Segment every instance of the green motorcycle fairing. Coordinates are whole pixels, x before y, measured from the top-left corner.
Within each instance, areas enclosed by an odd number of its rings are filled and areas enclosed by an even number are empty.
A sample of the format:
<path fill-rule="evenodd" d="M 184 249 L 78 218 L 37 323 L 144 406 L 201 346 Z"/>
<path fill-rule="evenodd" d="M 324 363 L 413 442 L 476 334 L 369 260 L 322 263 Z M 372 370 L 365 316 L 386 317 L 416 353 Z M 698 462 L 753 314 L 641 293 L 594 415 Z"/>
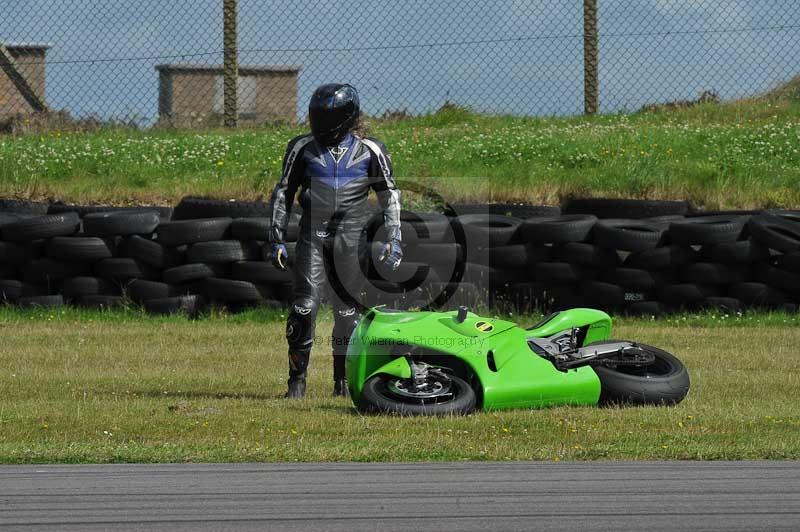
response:
<path fill-rule="evenodd" d="M 347 375 L 351 397 L 357 407 L 361 406 L 363 384 L 374 375 L 385 374 L 405 379 L 410 377 L 412 372 L 405 354 L 413 348 L 422 348 L 425 352 L 454 358 L 464 363 L 472 373 L 483 408 L 488 410 L 521 407 L 540 407 L 560 405 L 589 405 L 597 403 L 600 393 L 600 380 L 589 366 L 563 372 L 558 370 L 551 362 L 533 352 L 527 343 L 528 338 L 547 337 L 576 328 L 584 330 L 583 344 L 610 338 L 611 321 L 607 314 L 593 309 L 574 309 L 551 315 L 534 329 L 526 330 L 509 321 L 482 317 L 469 312 L 462 323 L 456 321 L 457 312 L 403 312 L 372 309 L 365 315 L 352 335 L 347 355 Z"/>

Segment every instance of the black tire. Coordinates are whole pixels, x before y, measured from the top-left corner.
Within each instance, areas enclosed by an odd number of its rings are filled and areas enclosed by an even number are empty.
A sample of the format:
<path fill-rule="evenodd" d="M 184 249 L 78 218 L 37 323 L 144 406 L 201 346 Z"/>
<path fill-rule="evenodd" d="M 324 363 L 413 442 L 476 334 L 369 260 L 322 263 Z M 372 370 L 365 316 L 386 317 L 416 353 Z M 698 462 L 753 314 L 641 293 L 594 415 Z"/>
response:
<path fill-rule="evenodd" d="M 202 296 L 203 290 L 203 280 L 200 280 L 177 285 L 170 285 L 170 292 L 168 297 L 173 297 L 189 295 L 198 295 Z"/>
<path fill-rule="evenodd" d="M 600 404 L 673 405 L 680 403 L 689 392 L 690 382 L 688 371 L 683 363 L 673 355 L 655 347 L 643 344 L 636 344 L 641 348 L 656 357 L 654 363 L 645 368 L 623 365 L 615 367 L 595 366 L 594 369 L 600 380 L 601 386 Z M 597 342 L 589 345 L 598 345 L 606 342 Z"/>
<path fill-rule="evenodd" d="M 18 306 L 25 308 L 32 308 L 41 307 L 45 308 L 56 307 L 60 307 L 64 305 L 64 298 L 60 295 L 43 295 L 41 296 L 20 297 L 18 301 Z"/>
<path fill-rule="evenodd" d="M 16 303 L 21 296 L 23 284 L 21 281 L 13 279 L 0 279 L 0 304 Z"/>
<path fill-rule="evenodd" d="M 598 220 L 593 229 L 593 240 L 599 247 L 632 252 L 640 252 L 654 249 L 662 242 L 665 230 L 658 225 L 642 221 L 623 219 Z"/>
<path fill-rule="evenodd" d="M 752 275 L 752 269 L 747 265 L 734 265 L 718 263 L 698 262 L 687 266 L 683 268 L 680 277 L 683 282 L 699 284 L 721 285 L 745 282 L 751 279 Z"/>
<path fill-rule="evenodd" d="M 87 235 L 100 236 L 148 235 L 155 231 L 160 222 L 159 214 L 154 211 L 119 211 L 115 212 L 101 212 L 86 214 L 83 219 L 84 231 Z"/>
<path fill-rule="evenodd" d="M 755 280 L 759 282 L 764 283 L 796 296 L 800 297 L 800 276 L 765 263 L 758 263 L 755 269 Z"/>
<path fill-rule="evenodd" d="M 489 265 L 495 268 L 500 268 L 512 270 L 515 269 L 524 269 L 529 267 L 528 251 L 531 246 L 523 244 L 515 244 L 489 248 L 481 252 L 488 261 Z M 432 258 L 435 255 L 427 255 Z M 456 260 L 450 262 L 454 264 Z"/>
<path fill-rule="evenodd" d="M 764 212 L 765 215 L 775 216 L 783 218 L 788 221 L 796 223 L 800 223 L 800 210 L 790 210 L 772 209 Z"/>
<path fill-rule="evenodd" d="M 274 267 L 271 263 L 258 261 L 242 261 L 231 264 L 231 278 L 242 281 L 248 281 L 254 283 L 278 283 L 291 282 L 293 277 L 292 272 L 288 270 L 280 270 Z"/>
<path fill-rule="evenodd" d="M 596 216 L 586 215 L 565 215 L 567 216 L 552 217 L 530 218 L 524 221 L 520 227 L 519 234 L 525 242 L 541 244 L 565 244 L 571 242 L 582 242 L 587 240 L 597 220 Z"/>
<path fill-rule="evenodd" d="M 167 269 L 181 264 L 185 261 L 186 253 L 185 248 L 181 247 L 175 248 L 169 248 L 154 240 L 136 235 L 123 238 L 120 248 L 122 254 L 126 257 L 131 258 L 159 269 Z"/>
<path fill-rule="evenodd" d="M 701 216 L 671 223 L 669 227 L 669 239 L 671 243 L 684 246 L 693 245 L 713 245 L 737 241 L 743 233 L 748 217 L 719 215 L 717 216 Z"/>
<path fill-rule="evenodd" d="M 159 216 L 160 222 L 168 222 L 171 218 L 173 209 L 171 207 L 157 206 L 127 206 L 127 207 L 99 205 L 79 205 L 59 203 L 51 203 L 47 210 L 47 214 L 60 214 L 70 212 L 75 212 L 82 218 L 89 214 L 102 213 L 120 213 L 151 212 L 156 212 Z"/>
<path fill-rule="evenodd" d="M 453 227 L 453 220 L 441 214 L 435 213 L 418 213 L 411 211 L 401 211 L 401 222 L 406 226 L 412 229 L 414 233 L 413 240 L 421 244 L 431 244 L 454 243 L 456 239 Z M 404 231 L 403 238 L 406 236 Z"/>
<path fill-rule="evenodd" d="M 252 245 L 236 240 L 223 240 L 221 241 L 215 241 L 203 242 L 191 245 L 187 250 L 186 259 L 188 263 L 230 263 L 240 261 L 257 260 L 261 258 L 261 248 L 257 245 Z"/>
<path fill-rule="evenodd" d="M 260 217 L 256 218 L 238 218 L 233 220 L 230 228 L 232 236 L 236 239 L 244 241 L 252 240 L 259 241 L 264 241 L 268 240 L 271 227 L 271 219 L 267 217 Z"/>
<path fill-rule="evenodd" d="M 32 284 L 28 284 L 18 280 L 12 279 L 0 279 L 0 304 L 12 303 L 17 303 L 21 297 L 27 297 L 47 295 L 48 291 L 46 287 Z"/>
<path fill-rule="evenodd" d="M 551 206 L 527 204 L 523 203 L 500 203 L 478 204 L 455 203 L 450 205 L 456 216 L 472 214 L 485 214 L 507 216 L 523 219 L 535 217 L 552 217 L 561 215 L 561 208 L 557 206 Z"/>
<path fill-rule="evenodd" d="M 562 310 L 584 306 L 587 302 L 584 296 L 580 294 L 575 284 L 531 283 L 534 290 L 537 285 L 543 287 L 541 292 L 536 294 L 537 298 L 536 304 L 538 309 L 543 311 Z"/>
<path fill-rule="evenodd" d="M 643 218 L 642 217 L 641 221 L 654 225 L 665 231 L 667 231 L 671 223 L 682 220 L 686 218 L 686 216 L 680 215 L 662 215 L 664 216 L 659 216 Z"/>
<path fill-rule="evenodd" d="M 119 295 L 120 289 L 118 285 L 106 279 L 95 277 L 80 276 L 69 278 L 64 280 L 61 286 L 61 292 L 65 298 L 73 299 L 74 298 L 80 298 L 84 296 L 107 295 Z"/>
<path fill-rule="evenodd" d="M 96 237 L 72 237 L 55 237 L 50 240 L 47 245 L 47 253 L 51 258 L 70 261 L 90 263 L 104 259 L 113 257 L 115 252 L 114 242 Z"/>
<path fill-rule="evenodd" d="M 624 305 L 625 301 L 625 289 L 618 285 L 611 283 L 592 281 L 581 284 L 580 292 L 587 302 L 594 307 L 602 309 L 615 309 Z"/>
<path fill-rule="evenodd" d="M 616 251 L 612 249 L 603 248 L 587 243 L 573 242 L 562 245 L 553 248 L 553 258 L 557 261 L 566 262 L 572 264 L 599 269 L 606 269 L 616 267 L 619 263 L 619 257 Z"/>
<path fill-rule="evenodd" d="M 99 261 L 94 267 L 94 273 L 99 277 L 119 282 L 126 282 L 135 279 L 155 280 L 159 278 L 159 271 L 151 266 L 130 258 L 112 258 Z"/>
<path fill-rule="evenodd" d="M 221 200 L 189 196 L 183 198 L 174 209 L 173 220 L 194 220 L 206 218 L 239 218 L 258 217 L 269 218 L 271 214 L 269 203 L 261 201 L 239 201 Z"/>
<path fill-rule="evenodd" d="M 78 305 L 84 308 L 97 309 L 106 309 L 119 308 L 125 306 L 125 300 L 122 296 L 108 295 L 87 295 L 78 299 Z"/>
<path fill-rule="evenodd" d="M 684 284 L 673 284 L 663 286 L 658 292 L 658 298 L 660 302 L 665 303 L 673 307 L 680 308 L 689 308 L 697 305 L 707 298 L 722 295 L 718 287 L 686 283 Z"/>
<path fill-rule="evenodd" d="M 471 283 L 480 288 L 488 288 L 497 271 L 497 270 L 487 265 L 472 263 L 465 263 L 459 281 Z"/>
<path fill-rule="evenodd" d="M 800 275 L 800 252 L 791 253 L 782 255 L 775 258 L 775 264 L 778 268 L 788 272 Z"/>
<path fill-rule="evenodd" d="M 0 278 L 16 278 L 17 276 L 19 266 L 13 264 L 0 262 Z"/>
<path fill-rule="evenodd" d="M 486 214 L 473 214 L 456 217 L 455 223 L 459 224 L 463 230 L 466 241 L 467 247 L 494 247 L 507 245 L 515 240 L 522 220 L 505 216 Z"/>
<path fill-rule="evenodd" d="M 0 263 L 0 278 L 13 278 L 17 276 L 17 267 L 13 265 Z"/>
<path fill-rule="evenodd" d="M 37 259 L 46 258 L 46 254 L 47 244 L 48 240 L 44 239 L 40 239 L 29 242 L 22 244 L 26 254 L 30 258 L 25 262 L 29 262 Z"/>
<path fill-rule="evenodd" d="M 607 282 L 621 286 L 630 291 L 649 293 L 654 291 L 665 282 L 663 276 L 655 272 L 640 269 L 628 268 L 616 268 L 607 271 L 602 274 L 602 279 Z"/>
<path fill-rule="evenodd" d="M 752 239 L 745 240 L 703 247 L 700 253 L 700 257 L 707 261 L 728 264 L 748 264 L 763 261 L 769 259 L 770 253 L 766 247 Z"/>
<path fill-rule="evenodd" d="M 271 226 L 271 219 L 263 217 L 254 217 L 252 218 L 240 218 L 234 219 L 231 225 L 231 234 L 236 239 L 244 241 L 265 241 L 269 239 L 269 233 Z M 289 220 L 284 237 L 285 242 L 296 242 L 299 235 L 299 227 L 300 215 L 294 211 L 290 215 Z"/>
<path fill-rule="evenodd" d="M 688 218 L 716 216 L 739 216 L 748 217 L 764 214 L 764 210 L 758 209 L 754 210 L 750 209 L 733 209 L 731 210 L 695 210 L 687 214 Z"/>
<path fill-rule="evenodd" d="M 218 264 L 190 263 L 165 270 L 162 274 L 163 281 L 169 284 L 178 285 L 203 280 L 210 277 L 225 277 L 229 274 L 229 269 L 226 265 Z"/>
<path fill-rule="evenodd" d="M 171 285 L 162 282 L 137 279 L 130 282 L 126 288 L 126 292 L 131 299 L 138 303 L 149 300 L 156 299 L 162 299 L 179 295 L 178 290 Z"/>
<path fill-rule="evenodd" d="M 39 239 L 44 239 L 59 236 L 68 236 L 77 232 L 80 226 L 80 219 L 76 213 L 67 213 L 59 215 L 47 215 L 24 219 L 3 226 L 2 231 L 2 236 L 4 240 L 15 242 L 28 242 Z"/>
<path fill-rule="evenodd" d="M 734 313 L 741 312 L 744 308 L 742 301 L 733 297 L 707 297 L 700 305 L 701 308 L 708 310 L 720 311 L 730 313 Z"/>
<path fill-rule="evenodd" d="M 88 271 L 86 264 L 61 261 L 47 258 L 35 259 L 28 264 L 23 273 L 24 280 L 29 283 L 46 285 L 72 277 L 80 276 Z"/>
<path fill-rule="evenodd" d="M 554 283 L 579 283 L 587 277 L 586 270 L 572 264 L 555 262 L 544 262 L 533 265 L 531 271 L 535 280 L 543 282 Z"/>
<path fill-rule="evenodd" d="M 26 200 L 0 199 L 0 213 L 10 213 L 23 214 L 42 215 L 47 214 L 48 208 L 48 203 L 37 202 Z"/>
<path fill-rule="evenodd" d="M 20 220 L 26 218 L 14 213 L 10 213 L 0 212 L 0 232 L 4 226 L 18 222 Z"/>
<path fill-rule="evenodd" d="M 658 270 L 663 270 L 676 269 L 693 262 L 698 254 L 692 248 L 677 246 L 663 246 L 644 252 L 631 254 L 624 260 L 623 265 L 628 268 L 635 268 L 653 271 Z"/>
<path fill-rule="evenodd" d="M 464 249 L 460 244 L 450 243 L 438 243 L 432 244 L 421 241 L 417 245 L 407 247 L 404 251 L 404 259 L 413 262 L 426 262 L 432 266 L 453 267 L 460 262 L 464 261 L 465 257 Z M 490 255 L 494 255 L 496 251 L 505 248 L 501 247 L 492 249 Z"/>
<path fill-rule="evenodd" d="M 197 295 L 188 295 L 186 296 L 172 297 L 161 299 L 157 299 L 146 301 L 143 304 L 145 311 L 151 314 L 158 315 L 163 315 L 184 314 L 190 317 L 196 317 L 202 310 L 204 302 L 202 297 Z"/>
<path fill-rule="evenodd" d="M 600 198 L 579 198 L 568 200 L 562 209 L 565 214 L 589 214 L 601 219 L 619 218 L 638 219 L 670 215 L 686 215 L 690 209 L 687 201 L 672 201 Z"/>
<path fill-rule="evenodd" d="M 169 222 L 161 225 L 157 228 L 157 240 L 162 244 L 169 247 L 174 247 L 186 244 L 191 244 L 210 241 L 224 240 L 228 233 L 229 228 L 232 222 L 232 218 L 212 218 L 208 219 L 189 220 Z"/>
<path fill-rule="evenodd" d="M 7 242 L 0 241 L 0 264 L 8 264 L 18 266 L 26 263 L 35 258 L 29 247 L 23 245 Z"/>
<path fill-rule="evenodd" d="M 203 294 L 207 300 L 213 301 L 239 303 L 244 302 L 259 302 L 265 299 L 265 293 L 258 287 L 254 284 L 246 281 L 242 281 L 210 277 L 204 280 L 203 285 Z"/>
<path fill-rule="evenodd" d="M 767 284 L 751 282 L 734 284 L 729 291 L 730 296 L 740 301 L 744 304 L 751 307 L 776 307 L 791 302 L 791 298 L 781 291 Z"/>
<path fill-rule="evenodd" d="M 751 218 L 748 224 L 748 228 L 753 239 L 767 247 L 785 253 L 790 253 L 796 251 L 800 251 L 800 222 L 794 221 L 789 217 L 770 215 L 764 215 Z"/>
<path fill-rule="evenodd" d="M 362 397 L 367 411 L 396 414 L 407 416 L 462 415 L 468 415 L 476 409 L 477 399 L 475 392 L 467 382 L 454 375 L 447 375 L 448 385 L 456 389 L 451 400 L 428 404 L 410 398 L 406 398 L 391 391 L 391 385 L 397 380 L 402 386 L 402 379 L 385 375 L 377 375 L 365 381 Z"/>

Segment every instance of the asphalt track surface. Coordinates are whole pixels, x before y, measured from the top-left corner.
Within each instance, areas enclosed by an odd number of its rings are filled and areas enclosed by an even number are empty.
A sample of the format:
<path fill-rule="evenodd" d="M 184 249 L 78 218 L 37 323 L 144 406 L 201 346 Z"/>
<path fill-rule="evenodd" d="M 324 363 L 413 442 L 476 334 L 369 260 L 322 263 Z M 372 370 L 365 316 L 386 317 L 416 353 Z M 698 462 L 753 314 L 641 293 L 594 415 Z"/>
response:
<path fill-rule="evenodd" d="M 512 531 L 516 530 L 589 531 L 755 531 L 800 530 L 800 462 L 548 463 L 461 463 L 411 464 L 264 464 L 40 466 L 0 466 L 0 530 L 85 531 L 153 530 L 186 531 L 316 530 L 325 531 Z"/>

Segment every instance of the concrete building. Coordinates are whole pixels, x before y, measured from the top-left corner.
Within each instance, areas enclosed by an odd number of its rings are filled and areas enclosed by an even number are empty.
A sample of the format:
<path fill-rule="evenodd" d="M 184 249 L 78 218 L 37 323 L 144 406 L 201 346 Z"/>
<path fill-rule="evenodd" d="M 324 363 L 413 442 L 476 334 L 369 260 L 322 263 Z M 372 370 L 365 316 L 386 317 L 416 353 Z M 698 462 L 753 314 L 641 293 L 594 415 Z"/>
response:
<path fill-rule="evenodd" d="M 48 110 L 45 103 L 46 91 L 45 71 L 46 67 L 46 54 L 51 45 L 40 43 L 12 43 L 6 44 L 0 43 L 0 119 Z"/>
<path fill-rule="evenodd" d="M 191 127 L 217 125 L 222 123 L 224 105 L 223 70 L 221 66 L 181 64 L 156 65 L 159 76 L 159 124 L 174 127 Z M 296 121 L 297 83 L 300 68 L 291 66 L 239 66 L 238 102 L 240 123 L 244 125 L 257 125 L 267 123 Z"/>

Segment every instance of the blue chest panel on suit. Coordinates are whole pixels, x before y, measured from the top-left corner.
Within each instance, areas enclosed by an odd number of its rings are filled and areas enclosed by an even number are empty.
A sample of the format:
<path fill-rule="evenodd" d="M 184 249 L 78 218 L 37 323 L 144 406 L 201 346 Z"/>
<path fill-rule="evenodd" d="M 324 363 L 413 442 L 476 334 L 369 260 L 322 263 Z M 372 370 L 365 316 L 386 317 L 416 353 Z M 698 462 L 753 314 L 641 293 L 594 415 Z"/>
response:
<path fill-rule="evenodd" d="M 368 149 L 353 136 L 349 134 L 338 146 L 330 148 L 318 145 L 315 141 L 304 150 L 303 156 L 306 164 L 306 174 L 309 181 L 309 185 L 313 187 L 314 183 L 321 183 L 333 189 L 338 189 L 347 185 L 354 180 L 367 176 L 369 169 L 371 154 Z"/>

